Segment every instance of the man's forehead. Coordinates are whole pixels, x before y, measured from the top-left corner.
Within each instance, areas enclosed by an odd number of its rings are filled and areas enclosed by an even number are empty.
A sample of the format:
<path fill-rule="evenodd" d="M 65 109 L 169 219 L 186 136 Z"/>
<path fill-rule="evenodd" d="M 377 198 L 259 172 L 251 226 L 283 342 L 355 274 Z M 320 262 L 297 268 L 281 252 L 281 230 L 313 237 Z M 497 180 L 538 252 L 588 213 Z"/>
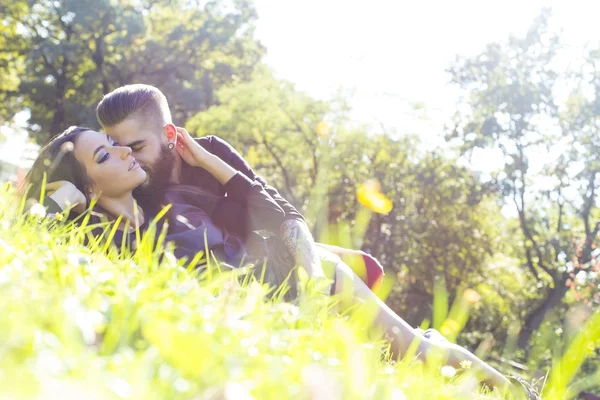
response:
<path fill-rule="evenodd" d="M 115 139 L 122 143 L 127 143 L 142 140 L 146 140 L 154 135 L 152 131 L 146 127 L 144 123 L 137 118 L 130 118 L 112 127 L 106 128 L 106 132 Z"/>

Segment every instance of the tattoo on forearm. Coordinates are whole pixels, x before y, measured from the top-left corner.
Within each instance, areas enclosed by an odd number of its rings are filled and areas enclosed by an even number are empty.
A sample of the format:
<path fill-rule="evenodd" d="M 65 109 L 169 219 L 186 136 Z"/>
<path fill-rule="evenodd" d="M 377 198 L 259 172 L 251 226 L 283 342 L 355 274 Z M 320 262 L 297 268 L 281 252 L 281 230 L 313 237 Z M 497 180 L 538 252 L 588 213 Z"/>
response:
<path fill-rule="evenodd" d="M 318 256 L 315 250 L 315 243 L 309 230 L 305 223 L 295 220 L 288 220 L 282 224 L 281 229 L 282 239 L 288 249 L 294 257 L 297 263 L 301 264 L 306 267 L 310 267 L 306 263 L 311 264 L 318 260 Z"/>
<path fill-rule="evenodd" d="M 295 256 L 297 251 L 297 246 L 298 246 L 297 242 L 300 235 L 300 229 L 296 221 L 290 220 L 291 221 L 286 221 L 282 224 L 281 228 L 282 234 L 282 239 L 289 251 Z"/>

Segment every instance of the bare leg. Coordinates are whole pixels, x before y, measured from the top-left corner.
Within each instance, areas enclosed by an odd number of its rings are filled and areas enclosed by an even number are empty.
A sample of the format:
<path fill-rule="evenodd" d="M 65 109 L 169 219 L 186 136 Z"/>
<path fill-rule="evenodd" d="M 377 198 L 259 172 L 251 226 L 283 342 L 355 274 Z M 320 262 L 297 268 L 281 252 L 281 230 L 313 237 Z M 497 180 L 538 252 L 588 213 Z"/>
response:
<path fill-rule="evenodd" d="M 373 305 L 377 312 L 374 323 L 378 327 L 382 328 L 390 339 L 393 353 L 398 357 L 407 353 L 411 344 L 415 339 L 418 343 L 417 355 L 425 360 L 432 355 L 443 355 L 447 364 L 459 369 L 461 361 L 466 360 L 471 361 L 473 370 L 479 372 L 483 377 L 482 381 L 491 387 L 497 386 L 500 390 L 511 386 L 509 380 L 496 370 L 465 349 L 455 344 L 448 342 L 435 341 L 419 335 L 417 331 L 396 314 L 367 287 L 364 282 L 353 273 L 349 267 L 342 262 L 338 262 L 336 266 L 336 282 L 335 293 L 350 293 L 354 299 Z"/>

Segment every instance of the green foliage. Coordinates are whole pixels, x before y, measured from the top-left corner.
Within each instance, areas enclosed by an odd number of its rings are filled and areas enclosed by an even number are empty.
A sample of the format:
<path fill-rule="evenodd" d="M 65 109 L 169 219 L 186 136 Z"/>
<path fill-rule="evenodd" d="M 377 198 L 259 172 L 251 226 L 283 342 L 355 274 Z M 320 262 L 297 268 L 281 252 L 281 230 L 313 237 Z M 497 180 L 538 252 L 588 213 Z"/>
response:
<path fill-rule="evenodd" d="M 218 105 L 196 115 L 187 125 L 189 131 L 198 135 L 214 134 L 224 138 L 241 151 L 243 156 L 306 215 L 318 240 L 350 247 L 361 247 L 377 256 L 389 274 L 398 278 L 387 303 L 414 326 L 431 319 L 450 337 L 458 336 L 459 342 L 484 352 L 492 351 L 498 360 L 510 360 L 525 355 L 519 342 L 524 313 L 544 297 L 543 285 L 552 285 L 550 278 L 543 275 L 533 276 L 523 261 L 523 251 L 532 245 L 523 240 L 521 220 L 506 220 L 500 211 L 501 199 L 497 190 L 509 187 L 510 180 L 503 181 L 497 177 L 487 183 L 467 168 L 458 166 L 456 160 L 438 151 L 421 151 L 415 137 L 369 134 L 365 128 L 348 128 L 342 123 L 331 123 L 323 136 L 322 121 L 344 121 L 344 113 L 328 113 L 327 105 L 313 100 L 263 72 L 256 75 L 252 81 L 225 88 L 217 93 Z M 364 210 L 357 202 L 356 189 L 370 179 L 378 180 L 382 190 L 394 203 L 393 211 L 383 215 L 373 213 L 365 226 Z M 577 216 L 532 208 L 525 221 L 543 226 L 556 226 L 559 222 L 577 227 Z M 553 359 L 547 351 L 564 342 L 560 336 L 530 358 L 528 375 L 543 376 Z M 462 302 L 462 292 L 468 288 L 475 289 L 481 299 L 470 307 L 469 315 L 454 310 Z M 560 238 L 566 242 L 583 231 L 562 229 Z M 546 236 L 536 226 L 534 240 L 555 240 L 555 236 Z M 434 283 L 443 280 L 447 299 L 443 300 Z M 593 357 L 582 368 L 590 374 Z M 439 298 L 438 306 L 432 309 L 433 298 Z"/>
<path fill-rule="evenodd" d="M 241 151 L 251 165 L 260 170 L 283 195 L 302 208 L 306 205 L 300 199 L 309 199 L 310 189 L 315 186 L 319 169 L 319 155 L 320 139 L 316 133 L 315 126 L 323 120 L 331 108 L 327 103 L 314 101 L 306 95 L 295 90 L 292 84 L 273 79 L 269 70 L 259 69 L 254 75 L 251 81 L 224 88 L 217 92 L 218 105 L 196 115 L 186 125 L 189 131 L 199 136 L 214 134 L 223 138 Z"/>
<path fill-rule="evenodd" d="M 460 59 L 449 69 L 453 81 L 468 94 L 456 117 L 454 128 L 447 137 L 454 140 L 464 154 L 468 154 L 477 148 L 500 149 L 504 158 L 504 166 L 493 178 L 502 190 L 502 202 L 516 210 L 518 227 L 514 234 L 514 256 L 518 257 L 524 273 L 532 277 L 537 292 L 517 310 L 523 325 L 518 340 L 518 347 L 528 349 L 529 340 L 555 308 L 562 311 L 570 289 L 585 292 L 586 302 L 598 295 L 594 250 L 600 225 L 597 198 L 599 179 L 597 114 L 598 90 L 596 59 L 598 52 L 590 51 L 580 72 L 561 77 L 552 66 L 560 50 L 559 36 L 549 29 L 550 12 L 544 9 L 523 38 L 510 37 L 507 42 L 490 44 L 480 55 Z M 559 84 L 574 89 L 565 106 L 555 100 L 555 91 Z M 584 274 L 583 284 L 576 288 L 573 282 L 579 273 Z M 540 166 L 540 155 L 545 155 Z"/>
<path fill-rule="evenodd" d="M 218 105 L 196 115 L 187 125 L 188 131 L 199 136 L 214 134 L 220 136 L 242 151 L 246 159 L 306 215 L 315 237 L 326 242 L 364 248 L 376 255 L 385 267 L 398 274 L 399 282 L 389 304 L 415 325 L 432 316 L 430 307 L 435 277 L 444 277 L 451 293 L 469 285 L 470 279 L 484 272 L 488 255 L 494 252 L 498 211 L 493 199 L 493 187 L 482 183 L 466 168 L 457 166 L 455 161 L 437 152 L 424 153 L 418 149 L 417 139 L 409 136 L 397 139 L 389 136 L 368 134 L 364 128 L 346 128 L 339 121 L 344 121 L 344 113 L 331 113 L 328 106 L 294 90 L 290 84 L 273 79 L 267 72 L 260 72 L 250 82 L 235 85 L 218 92 Z M 395 203 L 392 211 L 386 215 L 374 214 L 366 227 L 359 224 L 361 206 L 356 201 L 356 188 L 369 179 L 375 179 L 381 184 L 382 190 Z M 338 122 L 325 132 L 322 125 L 326 120 Z M 454 209 L 448 212 L 449 203 Z"/>
<path fill-rule="evenodd" d="M 88 229 L 33 216 L 15 216 L 16 205 L 11 202 L 11 193 L 2 192 L 0 197 L 0 296 L 3 306 L 0 322 L 0 338 L 2 342 L 0 393 L 10 399 L 69 397 L 169 399 L 216 398 L 315 398 L 321 396 L 331 399 L 463 398 L 475 394 L 468 380 L 443 378 L 439 372 L 410 359 L 394 364 L 383 361 L 381 343 L 368 338 L 368 331 L 359 309 L 336 314 L 328 297 L 309 291 L 297 302 L 292 304 L 266 298 L 269 289 L 247 275 L 249 269 L 221 270 L 216 266 L 203 272 L 183 268 L 168 249 L 154 248 L 145 235 L 134 254 L 105 251 L 94 241 L 87 247 L 80 244 Z"/>
<path fill-rule="evenodd" d="M 11 118 L 14 113 L 18 111 L 15 102 L 12 98 L 18 93 L 20 82 L 20 77 L 25 68 L 23 55 L 21 50 L 25 45 L 25 39 L 17 37 L 19 18 L 23 18 L 27 11 L 27 3 L 23 0 L 18 1 L 4 2 L 0 6 L 0 75 L 2 78 L 0 81 L 0 125 Z"/>
<path fill-rule="evenodd" d="M 598 329 L 590 312 L 574 323 L 572 311 L 598 304 L 600 271 L 596 250 L 600 213 L 597 203 L 599 159 L 600 49 L 589 48 L 581 69 L 563 76 L 552 69 L 561 48 L 557 35 L 549 29 L 550 12 L 544 10 L 524 37 L 488 45 L 478 56 L 457 59 L 448 72 L 466 95 L 448 137 L 463 156 L 481 148 L 502 150 L 505 163 L 489 182 L 462 165 L 445 150 L 422 151 L 418 138 L 408 135 L 374 134 L 366 127 L 347 124 L 347 106 L 343 100 L 317 101 L 275 77 L 259 62 L 265 50 L 254 38 L 255 9 L 250 1 L 144 0 L 16 0 L 0 3 L 0 123 L 27 107 L 31 112 L 30 128 L 40 144 L 73 123 L 97 127 L 94 109 L 101 96 L 119 85 L 142 82 L 158 86 L 168 97 L 175 122 L 198 136 L 214 133 L 232 144 L 246 160 L 305 215 L 317 240 L 370 251 L 380 260 L 394 285 L 386 302 L 413 325 L 431 323 L 470 348 L 506 359 L 521 358 L 531 376 L 542 377 L 554 365 L 546 392 L 551 396 L 575 395 L 578 390 L 597 390 L 598 347 L 582 354 L 581 345 L 591 346 Z M 332 395 L 383 398 L 402 392 L 424 398 L 451 397 L 462 389 L 442 381 L 436 373 L 424 378 L 420 367 L 409 361 L 392 366 L 379 362 L 379 347 L 372 347 L 363 329 L 326 310 L 328 306 L 318 295 L 293 306 L 266 300 L 267 289 L 256 282 L 240 286 L 237 273 L 216 273 L 211 278 L 183 270 L 168 255 L 159 267 L 155 251 L 144 245 L 129 259 L 110 250 L 108 256 L 79 246 L 81 231 L 54 230 L 34 236 L 40 225 L 6 216 L 0 222 L 0 284 L 6 305 L 3 358 L 4 382 L 34 382 L 16 386 L 46 393 L 54 382 L 68 383 L 73 391 L 80 390 L 76 379 L 85 371 L 94 389 L 146 398 L 241 397 L 247 392 L 257 397 L 308 397 L 332 390 Z M 357 202 L 357 189 L 375 181 L 394 207 L 383 215 L 366 209 Z M 565 104 L 558 104 L 554 97 L 557 84 L 571 91 Z M 504 218 L 500 207 L 515 207 L 518 218 Z M 535 154 L 550 154 L 553 158 L 540 167 Z M 573 334 L 589 318 L 586 337 Z"/>
<path fill-rule="evenodd" d="M 172 103 L 174 119 L 181 124 L 193 114 L 213 104 L 213 91 L 227 83 L 246 80 L 264 53 L 263 47 L 253 39 L 253 22 L 256 17 L 252 3 L 237 0 L 233 9 L 224 2 L 208 2 L 203 7 L 192 1 L 169 1 L 137 2 L 102 0 L 38 0 L 29 2 L 18 2 L 2 9 L 2 39 L 11 44 L 0 55 L 0 71 L 7 72 L 0 87 L 0 96 L 19 106 L 31 110 L 30 124 L 38 143 L 45 143 L 50 136 L 60 132 L 70 125 L 79 124 L 96 127 L 95 106 L 104 94 L 121 85 L 133 83 L 147 83 L 159 86 Z M 0 116 L 10 117 L 18 110 L 3 104 Z"/>

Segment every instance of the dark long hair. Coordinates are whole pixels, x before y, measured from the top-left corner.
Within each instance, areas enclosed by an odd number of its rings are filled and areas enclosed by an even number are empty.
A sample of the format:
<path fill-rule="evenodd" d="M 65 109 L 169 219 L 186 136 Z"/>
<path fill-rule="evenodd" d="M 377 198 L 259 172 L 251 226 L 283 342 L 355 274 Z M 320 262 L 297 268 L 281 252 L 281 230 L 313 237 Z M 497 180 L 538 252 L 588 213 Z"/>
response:
<path fill-rule="evenodd" d="M 44 174 L 46 174 L 46 182 L 48 183 L 62 180 L 71 182 L 79 190 L 85 195 L 89 205 L 89 190 L 91 186 L 91 182 L 83 164 L 78 161 L 75 157 L 73 151 L 79 137 L 83 132 L 91 130 L 88 127 L 72 126 L 62 133 L 52 138 L 49 143 L 42 148 L 39 155 L 33 164 L 24 181 L 24 185 L 21 188 L 22 193 L 26 194 L 27 198 L 39 199 L 43 184 Z"/>

